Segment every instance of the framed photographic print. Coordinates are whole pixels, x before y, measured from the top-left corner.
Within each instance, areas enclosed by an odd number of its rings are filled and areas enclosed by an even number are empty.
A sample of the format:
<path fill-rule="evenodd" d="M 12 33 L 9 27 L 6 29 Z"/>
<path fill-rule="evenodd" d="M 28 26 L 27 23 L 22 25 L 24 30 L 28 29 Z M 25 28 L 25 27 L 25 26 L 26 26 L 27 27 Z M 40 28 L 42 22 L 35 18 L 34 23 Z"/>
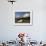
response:
<path fill-rule="evenodd" d="M 17 10 L 15 13 L 15 25 L 32 25 L 32 11 L 26 10 Z"/>

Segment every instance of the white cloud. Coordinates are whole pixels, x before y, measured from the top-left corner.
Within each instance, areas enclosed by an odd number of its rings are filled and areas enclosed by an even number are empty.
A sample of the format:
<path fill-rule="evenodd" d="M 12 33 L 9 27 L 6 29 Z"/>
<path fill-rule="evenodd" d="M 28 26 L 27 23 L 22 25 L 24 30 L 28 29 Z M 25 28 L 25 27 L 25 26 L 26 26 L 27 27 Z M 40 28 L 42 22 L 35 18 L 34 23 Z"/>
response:
<path fill-rule="evenodd" d="M 28 17 L 31 16 L 27 13 L 22 16 L 18 15 L 17 14 L 16 18 Z"/>
<path fill-rule="evenodd" d="M 30 15 L 26 13 L 26 14 L 23 15 L 23 17 L 29 17 Z"/>

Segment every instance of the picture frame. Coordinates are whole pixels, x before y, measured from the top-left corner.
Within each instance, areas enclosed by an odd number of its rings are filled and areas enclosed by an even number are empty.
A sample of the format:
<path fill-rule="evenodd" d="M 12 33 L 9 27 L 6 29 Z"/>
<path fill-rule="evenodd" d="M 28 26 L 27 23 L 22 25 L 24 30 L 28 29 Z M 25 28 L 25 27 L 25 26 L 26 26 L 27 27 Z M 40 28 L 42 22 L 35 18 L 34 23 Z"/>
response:
<path fill-rule="evenodd" d="M 23 26 L 23 25 L 27 26 L 28 25 L 32 25 L 33 21 L 33 17 L 32 10 L 16 10 L 15 14 L 15 18 L 14 21 L 15 25 L 19 26 Z"/>

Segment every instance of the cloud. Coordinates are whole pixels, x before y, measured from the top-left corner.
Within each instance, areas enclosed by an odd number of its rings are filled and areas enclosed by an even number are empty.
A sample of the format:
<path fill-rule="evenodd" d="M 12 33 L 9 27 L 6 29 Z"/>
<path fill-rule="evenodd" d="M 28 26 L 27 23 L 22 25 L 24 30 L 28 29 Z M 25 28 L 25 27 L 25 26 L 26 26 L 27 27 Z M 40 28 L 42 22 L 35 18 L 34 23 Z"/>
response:
<path fill-rule="evenodd" d="M 24 14 L 20 16 L 21 15 L 16 15 L 16 18 L 20 18 L 27 17 L 31 16 L 27 13 Z"/>
<path fill-rule="evenodd" d="M 31 16 L 27 13 L 23 15 L 23 17 L 27 17 Z"/>

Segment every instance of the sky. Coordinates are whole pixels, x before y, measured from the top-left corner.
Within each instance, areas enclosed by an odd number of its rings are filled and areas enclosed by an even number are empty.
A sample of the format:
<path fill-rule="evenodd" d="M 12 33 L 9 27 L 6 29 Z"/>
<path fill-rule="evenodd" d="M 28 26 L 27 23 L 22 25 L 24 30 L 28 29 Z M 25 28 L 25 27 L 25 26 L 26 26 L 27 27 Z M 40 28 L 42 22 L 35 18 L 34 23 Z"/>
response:
<path fill-rule="evenodd" d="M 16 12 L 15 15 L 16 13 L 16 18 L 24 16 L 25 18 L 25 16 L 29 16 L 30 12 Z"/>

